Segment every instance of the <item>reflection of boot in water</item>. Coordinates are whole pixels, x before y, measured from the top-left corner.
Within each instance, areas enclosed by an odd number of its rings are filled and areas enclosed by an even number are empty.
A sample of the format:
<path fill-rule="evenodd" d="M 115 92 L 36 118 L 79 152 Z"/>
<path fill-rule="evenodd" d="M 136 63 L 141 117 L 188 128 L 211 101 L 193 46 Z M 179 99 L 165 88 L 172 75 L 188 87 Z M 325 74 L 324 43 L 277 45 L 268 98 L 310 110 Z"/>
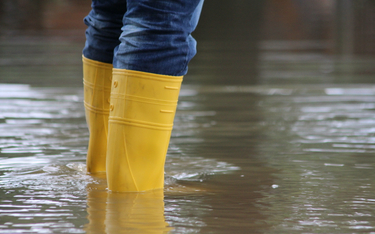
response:
<path fill-rule="evenodd" d="M 141 193 L 109 193 L 106 189 L 105 177 L 97 179 L 99 183 L 91 184 L 87 186 L 87 210 L 89 223 L 84 227 L 87 234 L 101 233 L 113 234 L 122 233 L 168 233 L 172 228 L 165 222 L 164 213 L 164 192 L 162 189 Z"/>
<path fill-rule="evenodd" d="M 99 183 L 95 183 L 87 185 L 87 211 L 88 215 L 87 218 L 89 223 L 85 225 L 85 230 L 87 234 L 94 233 L 105 233 L 105 221 L 107 205 L 106 203 L 107 201 L 108 193 L 106 189 L 107 186 L 105 181 L 105 175 L 101 178 L 98 179 Z"/>
<path fill-rule="evenodd" d="M 106 216 L 105 224 L 106 226 L 106 233 L 168 233 L 172 228 L 165 222 L 164 213 L 164 193 L 162 189 L 158 190 L 155 190 L 143 193 L 108 193 Z"/>
<path fill-rule="evenodd" d="M 108 187 L 110 191 L 121 192 L 133 192 L 160 189 L 164 187 L 164 164 L 170 138 L 181 84 L 182 80 L 182 76 L 169 76 L 143 72 L 120 69 L 113 69 L 113 78 L 111 92 L 111 99 L 108 136 L 107 165 L 107 175 Z"/>
<path fill-rule="evenodd" d="M 87 157 L 87 171 L 90 173 L 105 172 L 106 168 L 106 155 L 107 145 L 108 123 L 110 95 L 112 71 L 112 64 L 104 63 L 88 59 L 83 56 L 84 96 L 84 100 L 86 119 L 89 128 L 90 136 Z"/>

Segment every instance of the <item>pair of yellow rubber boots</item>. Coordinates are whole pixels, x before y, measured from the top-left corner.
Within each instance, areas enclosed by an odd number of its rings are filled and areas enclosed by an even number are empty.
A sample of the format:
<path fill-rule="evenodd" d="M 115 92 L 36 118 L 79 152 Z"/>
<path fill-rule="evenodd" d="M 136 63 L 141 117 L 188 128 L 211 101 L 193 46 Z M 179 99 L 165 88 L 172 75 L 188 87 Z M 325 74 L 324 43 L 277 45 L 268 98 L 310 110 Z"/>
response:
<path fill-rule="evenodd" d="M 96 61 L 83 57 L 84 95 L 84 101 L 86 117 L 90 133 L 90 137 L 87 158 L 87 171 L 91 173 L 106 172 L 109 191 L 118 192 L 137 192 L 164 188 L 164 164 L 172 129 L 180 89 L 182 81 L 182 76 L 171 76 L 121 69 L 115 69 L 109 64 Z"/>

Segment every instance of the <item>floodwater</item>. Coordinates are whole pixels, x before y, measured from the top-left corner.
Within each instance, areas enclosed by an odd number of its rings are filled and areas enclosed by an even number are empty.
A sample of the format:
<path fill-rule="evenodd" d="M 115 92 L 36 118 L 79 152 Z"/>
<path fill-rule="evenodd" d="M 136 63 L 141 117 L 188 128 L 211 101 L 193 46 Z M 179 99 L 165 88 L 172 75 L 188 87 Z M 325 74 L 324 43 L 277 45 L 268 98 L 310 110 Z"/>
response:
<path fill-rule="evenodd" d="M 88 132 L 84 116 L 80 52 L 83 41 L 65 40 L 60 37 L 19 37 L 13 40 L 3 36 L 0 46 L 0 233 L 266 233 L 375 233 L 375 93 L 373 57 L 342 58 L 325 52 L 327 43 L 318 40 L 297 42 L 283 41 L 262 41 L 256 49 L 247 47 L 246 42 L 219 42 L 201 41 L 199 54 L 190 66 L 190 73 L 185 78 L 181 93 L 165 169 L 165 190 L 144 193 L 111 193 L 106 191 L 105 175 L 90 176 L 85 173 L 85 162 L 88 139 Z M 236 56 L 242 59 L 236 63 Z"/>

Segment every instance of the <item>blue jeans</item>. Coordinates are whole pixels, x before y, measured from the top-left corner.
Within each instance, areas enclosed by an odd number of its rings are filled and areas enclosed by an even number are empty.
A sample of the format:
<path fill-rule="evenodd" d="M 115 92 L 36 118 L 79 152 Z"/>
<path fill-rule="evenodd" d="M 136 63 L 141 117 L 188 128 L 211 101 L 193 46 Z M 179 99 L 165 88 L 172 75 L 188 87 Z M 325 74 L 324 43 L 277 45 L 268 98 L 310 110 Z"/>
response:
<path fill-rule="evenodd" d="M 133 70 L 173 76 L 179 76 L 187 74 L 187 67 L 189 62 L 196 53 L 196 42 L 191 35 L 197 25 L 203 4 L 203 0 L 92 0 L 92 11 L 85 17 L 84 22 L 88 27 L 86 31 L 86 43 L 82 54 L 87 58 L 106 63 L 112 63 L 115 68 Z"/>

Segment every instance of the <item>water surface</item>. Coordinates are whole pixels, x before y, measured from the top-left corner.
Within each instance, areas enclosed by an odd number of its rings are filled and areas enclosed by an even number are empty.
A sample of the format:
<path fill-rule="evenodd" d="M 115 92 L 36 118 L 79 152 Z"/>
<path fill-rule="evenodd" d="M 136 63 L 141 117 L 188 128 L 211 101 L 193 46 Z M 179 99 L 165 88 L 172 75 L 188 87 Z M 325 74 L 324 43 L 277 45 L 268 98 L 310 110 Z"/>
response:
<path fill-rule="evenodd" d="M 28 85 L 2 84 L 0 101 L 1 137 L 0 171 L 1 175 L 0 233 L 41 233 L 148 233 L 250 233 L 318 233 L 366 232 L 375 231 L 374 212 L 375 207 L 374 186 L 374 158 L 375 86 L 350 85 L 322 86 L 317 85 L 299 86 L 207 86 L 188 85 L 183 87 L 166 164 L 166 187 L 164 191 L 136 195 L 107 193 L 104 176 L 93 177 L 85 174 L 85 159 L 88 134 L 84 118 L 81 88 L 33 87 Z"/>

